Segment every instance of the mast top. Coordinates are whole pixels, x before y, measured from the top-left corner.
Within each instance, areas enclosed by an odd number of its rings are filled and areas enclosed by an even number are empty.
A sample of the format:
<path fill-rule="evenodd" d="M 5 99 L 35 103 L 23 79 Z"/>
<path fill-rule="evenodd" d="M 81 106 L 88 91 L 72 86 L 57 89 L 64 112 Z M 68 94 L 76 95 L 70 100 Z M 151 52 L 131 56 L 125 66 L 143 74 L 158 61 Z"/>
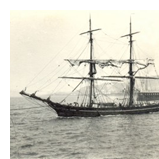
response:
<path fill-rule="evenodd" d="M 89 15 L 89 31 L 84 32 L 79 35 L 81 35 L 94 32 L 95 31 L 102 30 L 99 28 L 100 29 L 96 29 L 92 30 L 91 27 L 91 15 Z"/>
<path fill-rule="evenodd" d="M 132 37 L 132 35 L 139 33 L 141 32 L 136 32 L 132 33 L 131 18 L 131 15 L 130 17 L 130 33 L 125 35 L 121 36 L 121 38 L 128 36 Z"/>

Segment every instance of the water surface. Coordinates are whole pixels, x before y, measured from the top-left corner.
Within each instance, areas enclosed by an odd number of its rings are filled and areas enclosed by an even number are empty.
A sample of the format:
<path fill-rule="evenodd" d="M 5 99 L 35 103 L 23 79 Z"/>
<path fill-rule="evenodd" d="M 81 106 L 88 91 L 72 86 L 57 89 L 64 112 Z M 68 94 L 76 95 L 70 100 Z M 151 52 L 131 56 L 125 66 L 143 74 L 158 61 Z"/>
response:
<path fill-rule="evenodd" d="M 73 159 L 158 159 L 159 153 L 159 113 L 148 114 L 142 115 L 129 115 L 105 116 L 93 118 L 61 118 L 57 117 L 55 112 L 49 108 L 42 105 L 38 105 L 33 99 L 32 103 L 23 98 L 11 98 L 10 131 L 10 153 L 11 159 Z"/>

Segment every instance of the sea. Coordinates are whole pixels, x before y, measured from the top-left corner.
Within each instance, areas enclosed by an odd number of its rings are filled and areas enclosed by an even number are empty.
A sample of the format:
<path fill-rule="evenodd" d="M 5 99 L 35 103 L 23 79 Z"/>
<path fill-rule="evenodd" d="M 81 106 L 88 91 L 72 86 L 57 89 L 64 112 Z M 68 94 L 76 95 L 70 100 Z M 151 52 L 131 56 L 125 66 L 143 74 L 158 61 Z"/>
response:
<path fill-rule="evenodd" d="M 10 98 L 10 158 L 13 159 L 159 159 L 159 113 L 153 113 L 141 115 L 120 115 L 112 116 L 114 115 L 96 117 L 82 118 L 81 117 L 67 118 L 58 117 L 54 111 L 45 105 L 40 104 L 33 100 L 29 101 L 25 98 L 21 97 Z"/>

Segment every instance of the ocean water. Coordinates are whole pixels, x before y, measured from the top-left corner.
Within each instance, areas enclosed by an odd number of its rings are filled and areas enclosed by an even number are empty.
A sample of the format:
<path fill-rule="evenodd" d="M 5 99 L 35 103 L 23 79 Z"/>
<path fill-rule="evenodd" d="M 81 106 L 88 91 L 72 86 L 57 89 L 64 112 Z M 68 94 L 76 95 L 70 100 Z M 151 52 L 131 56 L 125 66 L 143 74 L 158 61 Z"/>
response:
<path fill-rule="evenodd" d="M 42 105 L 38 105 L 34 100 L 30 102 L 24 98 L 11 98 L 10 113 L 10 158 L 13 159 L 159 159 L 159 113 L 148 114 L 142 115 L 129 115 L 105 116 L 93 118 L 59 118 L 54 111 L 47 107 Z"/>

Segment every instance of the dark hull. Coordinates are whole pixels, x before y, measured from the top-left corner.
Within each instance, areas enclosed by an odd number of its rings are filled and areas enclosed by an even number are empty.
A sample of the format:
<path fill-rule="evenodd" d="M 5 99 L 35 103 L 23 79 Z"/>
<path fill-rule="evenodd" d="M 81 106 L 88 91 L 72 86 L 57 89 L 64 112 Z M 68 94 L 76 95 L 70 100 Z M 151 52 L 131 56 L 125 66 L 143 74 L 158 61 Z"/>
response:
<path fill-rule="evenodd" d="M 94 108 L 76 107 L 70 106 L 58 104 L 59 103 L 50 103 L 49 106 L 55 110 L 57 112 L 58 116 L 69 117 L 94 117 L 107 115 L 111 115 L 128 114 L 145 114 L 153 112 L 158 112 L 159 110 L 159 105 L 147 106 L 142 107 L 126 108 Z"/>
<path fill-rule="evenodd" d="M 51 108 L 55 110 L 58 115 L 58 116 L 67 117 L 94 117 L 107 115 L 111 115 L 128 114 L 145 114 L 153 112 L 158 112 L 159 110 L 159 104 L 145 106 L 139 107 L 121 107 L 103 108 L 95 108 L 83 107 L 71 106 L 58 103 L 55 103 L 48 99 L 44 99 L 37 96 L 34 95 L 36 94 L 28 94 L 23 91 L 21 91 L 20 94 L 36 100 L 38 100 L 44 103 L 47 103 Z"/>

